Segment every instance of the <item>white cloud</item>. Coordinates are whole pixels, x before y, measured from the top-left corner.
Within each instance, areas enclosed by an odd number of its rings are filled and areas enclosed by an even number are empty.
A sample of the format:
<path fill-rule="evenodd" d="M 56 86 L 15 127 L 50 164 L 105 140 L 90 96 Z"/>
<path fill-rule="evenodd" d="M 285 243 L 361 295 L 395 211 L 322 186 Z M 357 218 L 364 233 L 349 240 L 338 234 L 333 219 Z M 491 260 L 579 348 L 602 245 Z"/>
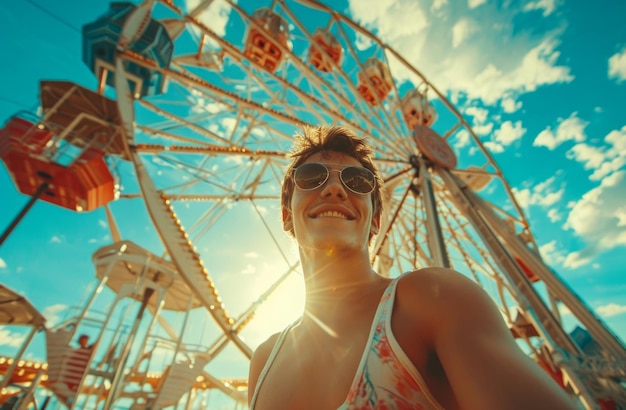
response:
<path fill-rule="evenodd" d="M 532 194 L 531 193 L 530 189 L 526 188 L 522 189 L 519 189 L 515 187 L 514 186 L 511 190 L 518 204 L 523 208 L 527 208 L 530 204 Z"/>
<path fill-rule="evenodd" d="M 621 130 L 612 130 L 604 139 L 605 143 L 603 147 L 596 147 L 583 143 L 577 144 L 570 149 L 566 154 L 568 158 L 573 159 L 584 164 L 585 169 L 593 169 L 594 171 L 589 178 L 591 180 L 599 180 L 623 168 L 626 164 L 626 126 L 622 126 Z"/>
<path fill-rule="evenodd" d="M 468 84 L 466 90 L 469 94 L 480 98 L 487 104 L 494 104 L 505 95 L 518 95 L 522 93 L 535 91 L 538 87 L 549 84 L 573 81 L 568 67 L 555 65 L 561 52 L 556 51 L 557 41 L 548 38 L 527 52 L 518 66 L 507 72 L 491 63 L 475 76 L 475 84 Z M 469 85 L 474 85 L 475 91 L 471 89 Z"/>
<path fill-rule="evenodd" d="M 352 17 L 377 35 L 422 72 L 433 83 L 441 90 L 453 96 L 461 92 L 471 100 L 482 100 L 485 105 L 495 105 L 504 98 L 517 98 L 524 93 L 531 92 L 544 85 L 573 81 L 569 67 L 557 64 L 561 53 L 557 50 L 559 43 L 558 37 L 565 27 L 564 22 L 557 19 L 551 20 L 540 29 L 534 29 L 530 32 L 518 32 L 513 24 L 514 17 L 522 10 L 522 6 L 514 2 L 509 3 L 509 7 L 499 7 L 494 3 L 487 2 L 481 3 L 481 13 L 472 13 L 470 6 L 477 6 L 479 2 L 454 2 L 454 17 L 447 1 L 437 0 L 429 7 L 421 8 L 418 2 L 411 0 L 349 0 L 349 10 Z M 471 16 L 471 20 L 458 20 L 455 16 Z M 392 74 L 399 81 L 399 73 L 392 70 Z M 449 46 L 453 43 L 457 48 Z"/>
<path fill-rule="evenodd" d="M 544 17 L 548 16 L 553 13 L 556 9 L 556 0 L 538 0 L 527 3 L 524 8 L 525 11 L 538 10 L 543 10 L 542 14 Z"/>
<path fill-rule="evenodd" d="M 249 258 L 258 258 L 259 256 L 260 255 L 256 252 L 249 252 L 244 254 L 244 257 Z"/>
<path fill-rule="evenodd" d="M 552 186 L 555 181 L 555 177 L 552 177 L 547 180 L 541 183 L 537 184 L 534 188 L 533 203 L 538 204 L 544 207 L 548 207 L 554 204 L 560 200 L 564 192 L 563 186 L 560 190 L 556 191 L 552 189 Z"/>
<path fill-rule="evenodd" d="M 558 241 L 554 240 L 550 242 L 539 247 L 539 251 L 544 261 L 549 265 L 553 266 L 557 264 L 561 264 L 565 259 L 562 251 L 557 248 L 557 242 Z"/>
<path fill-rule="evenodd" d="M 256 272 L 256 268 L 255 266 L 251 264 L 247 264 L 245 268 L 241 273 L 245 275 L 248 275 L 253 274 Z"/>
<path fill-rule="evenodd" d="M 557 209 L 550 209 L 547 214 L 547 215 L 551 222 L 556 222 L 562 219 L 562 217 L 559 213 Z"/>
<path fill-rule="evenodd" d="M 624 200 L 624 192 L 626 192 L 626 171 L 621 170 L 602 179 L 600 185 L 585 193 L 580 200 L 571 204 L 571 209 L 563 228 L 570 229 L 578 236 L 584 239 L 589 245 L 571 257 L 571 261 L 589 259 L 601 251 L 621 246 L 626 246 L 626 204 Z"/>
<path fill-rule="evenodd" d="M 572 252 L 568 254 L 563 263 L 564 268 L 574 269 L 587 264 L 592 260 L 591 257 L 584 257 L 581 252 L 577 251 L 578 252 Z"/>
<path fill-rule="evenodd" d="M 471 106 L 466 109 L 465 108 L 465 113 L 473 117 L 474 123 L 477 124 L 483 124 L 486 122 L 489 112 L 487 109 L 474 106 Z"/>
<path fill-rule="evenodd" d="M 99 226 L 105 229 L 107 229 L 108 225 L 106 221 L 104 220 L 98 220 L 98 222 Z"/>
<path fill-rule="evenodd" d="M 505 98 L 501 101 L 501 106 L 504 112 L 507 113 L 513 113 L 517 111 L 521 108 L 522 104 L 522 103 L 517 101 L 513 98 L 509 97 Z"/>
<path fill-rule="evenodd" d="M 530 188 L 519 189 L 513 186 L 512 191 L 519 205 L 525 208 L 531 205 L 538 205 L 545 208 L 552 206 L 561 199 L 565 190 L 563 186 L 558 190 L 553 187 L 556 179 L 554 176 Z"/>
<path fill-rule="evenodd" d="M 374 43 L 370 38 L 366 36 L 361 33 L 357 32 L 356 35 L 355 40 L 356 40 L 354 44 L 357 50 L 362 51 L 369 49 Z"/>
<path fill-rule="evenodd" d="M 624 305 L 619 305 L 615 303 L 610 303 L 610 304 L 597 307 L 596 310 L 601 316 L 605 317 L 609 317 L 621 314 L 626 313 L 626 306 Z"/>
<path fill-rule="evenodd" d="M 491 133 L 493 129 L 494 124 L 493 123 L 490 123 L 486 124 L 476 125 L 472 126 L 473 131 L 478 135 L 487 135 Z"/>
<path fill-rule="evenodd" d="M 434 0 L 432 5 L 431 8 L 431 12 L 435 13 L 440 11 L 443 7 L 448 5 L 448 0 Z"/>
<path fill-rule="evenodd" d="M 0 258 L 0 269 L 6 269 L 7 267 L 7 265 L 5 261 L 3 260 L 5 259 Z"/>
<path fill-rule="evenodd" d="M 519 139 L 522 138 L 526 131 L 523 127 L 521 121 L 517 121 L 513 123 L 507 120 L 500 127 L 500 129 L 496 130 L 494 133 L 495 140 L 503 145 L 507 146 Z"/>
<path fill-rule="evenodd" d="M 482 142 L 492 153 L 501 153 L 505 151 L 505 147 L 522 138 L 526 131 L 526 129 L 522 127 L 521 121 L 512 122 L 508 120 L 501 124 L 500 128 L 494 131 L 492 137 L 491 141 Z M 479 127 L 481 126 L 473 128 L 483 131 L 485 135 L 491 132 L 491 127 Z"/>
<path fill-rule="evenodd" d="M 472 129 L 476 135 L 486 135 L 492 132 L 493 127 L 493 123 L 487 123 L 489 112 L 487 109 L 479 107 L 474 106 L 470 106 L 464 110 L 464 113 L 472 117 Z"/>
<path fill-rule="evenodd" d="M 421 8 L 418 2 L 410 1 L 360 1 L 349 1 L 350 14 L 367 28 L 374 31 L 384 40 L 400 50 L 412 50 L 413 54 L 420 53 L 427 37 L 422 33 L 430 26 L 426 11 Z"/>
<path fill-rule="evenodd" d="M 464 128 L 455 134 L 455 137 L 454 142 L 455 140 L 454 147 L 457 149 L 461 149 L 465 147 L 469 144 L 471 138 L 469 132 Z"/>
<path fill-rule="evenodd" d="M 566 141 L 572 140 L 580 143 L 586 139 L 585 128 L 588 124 L 588 122 L 584 121 L 578 117 L 576 112 L 574 112 L 566 119 L 559 118 L 557 121 L 557 126 L 554 132 L 551 127 L 549 127 L 540 132 L 534 141 L 532 146 L 544 146 L 551 150 L 555 149 L 559 145 Z"/>
<path fill-rule="evenodd" d="M 485 0 L 468 0 L 468 7 L 471 9 L 473 9 L 485 3 L 487 1 Z"/>
<path fill-rule="evenodd" d="M 541 198 L 538 201 L 539 204 L 545 207 L 548 207 L 556 203 L 562 198 L 564 192 L 564 188 L 560 190 L 555 192 L 551 192 L 547 193 Z"/>
<path fill-rule="evenodd" d="M 598 168 L 605 160 L 605 156 L 602 148 L 591 146 L 585 143 L 580 143 L 572 147 L 566 154 L 567 158 L 573 159 L 579 162 L 583 163 L 585 168 L 588 169 Z"/>
<path fill-rule="evenodd" d="M 196 91 L 192 90 L 191 94 L 186 97 L 187 101 L 192 105 L 191 109 L 193 113 L 200 114 L 214 114 L 219 112 L 223 110 L 224 106 L 223 104 L 214 102 L 200 94 Z"/>
<path fill-rule="evenodd" d="M 20 347 L 24 341 L 27 335 L 14 332 L 12 332 L 8 329 L 3 326 L 0 326 L 0 345 L 5 346 Z"/>
<path fill-rule="evenodd" d="M 62 238 L 56 235 L 55 235 L 50 239 L 50 243 L 62 243 Z"/>
<path fill-rule="evenodd" d="M 615 79 L 617 83 L 622 83 L 620 82 L 626 81 L 626 46 L 621 51 L 611 56 L 608 61 L 608 78 Z"/>
<path fill-rule="evenodd" d="M 479 27 L 475 21 L 470 18 L 464 17 L 459 20 L 455 24 L 452 28 L 452 44 L 453 48 L 456 48 L 460 45 L 474 33 L 478 31 Z"/>
<path fill-rule="evenodd" d="M 204 9 L 197 17 L 201 22 L 209 27 L 219 35 L 217 36 L 225 36 L 225 28 L 228 21 L 231 9 L 224 0 L 216 0 L 212 2 L 208 2 L 209 6 Z M 201 0 L 185 0 L 187 11 L 188 9 L 191 14 L 197 6 L 201 4 Z"/>
<path fill-rule="evenodd" d="M 504 147 L 500 144 L 496 142 L 491 141 L 487 141 L 482 144 L 491 152 L 491 153 L 496 154 L 504 152 Z"/>
<path fill-rule="evenodd" d="M 46 318 L 46 327 L 52 327 L 58 324 L 62 319 L 62 313 L 68 310 L 69 306 L 62 304 L 57 304 L 46 307 L 41 314 Z"/>

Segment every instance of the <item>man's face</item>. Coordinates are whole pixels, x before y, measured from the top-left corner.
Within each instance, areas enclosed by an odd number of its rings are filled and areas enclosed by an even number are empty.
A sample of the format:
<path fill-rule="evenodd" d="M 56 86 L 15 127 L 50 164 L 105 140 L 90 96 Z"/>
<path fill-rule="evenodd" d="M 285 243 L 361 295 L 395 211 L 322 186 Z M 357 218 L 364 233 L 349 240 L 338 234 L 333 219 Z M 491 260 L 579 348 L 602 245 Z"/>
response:
<path fill-rule="evenodd" d="M 86 347 L 89 339 L 88 336 L 82 335 L 79 338 L 78 342 L 81 347 Z"/>
<path fill-rule="evenodd" d="M 295 237 L 301 248 L 310 248 L 323 249 L 329 251 L 352 248 L 360 248 L 367 249 L 370 233 L 377 233 L 379 225 L 379 218 L 373 218 L 371 193 L 367 194 L 358 194 L 351 191 L 342 184 L 339 172 L 346 166 L 353 166 L 362 167 L 359 161 L 348 155 L 335 152 L 313 154 L 302 164 L 316 162 L 325 164 L 330 171 L 328 179 L 321 187 L 305 191 L 295 186 L 292 196 L 290 209 L 283 209 L 283 224 L 286 231 L 293 228 Z"/>

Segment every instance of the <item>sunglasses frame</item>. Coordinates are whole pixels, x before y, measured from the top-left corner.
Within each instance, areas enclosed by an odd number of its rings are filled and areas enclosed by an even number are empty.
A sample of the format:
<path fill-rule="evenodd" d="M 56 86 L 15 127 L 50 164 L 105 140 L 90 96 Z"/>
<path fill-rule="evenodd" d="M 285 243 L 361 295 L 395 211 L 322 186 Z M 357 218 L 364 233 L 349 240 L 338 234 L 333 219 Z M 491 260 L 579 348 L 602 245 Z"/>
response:
<path fill-rule="evenodd" d="M 328 164 L 317 162 L 308 162 L 292 169 L 292 178 L 295 186 L 302 191 L 311 191 L 323 187 L 329 179 L 331 172 L 339 172 L 339 178 L 343 186 L 351 192 L 360 195 L 366 195 L 372 193 L 376 188 L 376 177 L 372 171 L 362 166 L 339 164 L 334 164 L 328 163 Z M 309 164 L 322 166 L 326 171 L 326 175 L 323 181 L 318 185 L 312 188 L 303 188 L 298 185 L 296 177 L 296 173 L 298 169 Z M 372 176 L 372 189 L 367 192 L 359 192 L 354 190 L 347 185 L 343 178 L 343 172 L 349 168 L 355 168 L 360 170 L 364 170 Z M 339 170 L 337 169 L 329 169 L 328 166 L 342 166 L 343 168 Z"/>

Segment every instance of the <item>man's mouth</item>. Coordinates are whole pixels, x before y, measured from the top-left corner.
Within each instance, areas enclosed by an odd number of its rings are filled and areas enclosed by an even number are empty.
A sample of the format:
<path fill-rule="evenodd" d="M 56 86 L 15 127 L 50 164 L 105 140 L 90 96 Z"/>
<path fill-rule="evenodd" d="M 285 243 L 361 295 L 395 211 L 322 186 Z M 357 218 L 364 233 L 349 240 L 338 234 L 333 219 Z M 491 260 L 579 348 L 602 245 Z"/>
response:
<path fill-rule="evenodd" d="M 325 211 L 315 215 L 315 218 L 337 218 L 346 220 L 351 219 L 348 216 L 340 212 L 336 211 Z"/>

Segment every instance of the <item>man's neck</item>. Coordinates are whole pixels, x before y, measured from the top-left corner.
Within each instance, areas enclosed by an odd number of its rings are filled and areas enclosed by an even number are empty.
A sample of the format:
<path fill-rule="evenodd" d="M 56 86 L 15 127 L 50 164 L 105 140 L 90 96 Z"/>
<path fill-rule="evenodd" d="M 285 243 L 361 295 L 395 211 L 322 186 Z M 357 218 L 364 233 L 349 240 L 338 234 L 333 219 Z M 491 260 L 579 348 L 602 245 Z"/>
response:
<path fill-rule="evenodd" d="M 313 322 L 322 327 L 326 326 L 333 328 L 342 325 L 352 317 L 358 314 L 361 309 L 369 308 L 363 304 L 370 293 L 378 294 L 385 279 L 381 277 L 372 269 L 367 250 L 363 251 L 350 250 L 346 251 L 301 251 L 301 258 L 305 281 L 306 293 L 305 312 L 303 321 Z"/>

